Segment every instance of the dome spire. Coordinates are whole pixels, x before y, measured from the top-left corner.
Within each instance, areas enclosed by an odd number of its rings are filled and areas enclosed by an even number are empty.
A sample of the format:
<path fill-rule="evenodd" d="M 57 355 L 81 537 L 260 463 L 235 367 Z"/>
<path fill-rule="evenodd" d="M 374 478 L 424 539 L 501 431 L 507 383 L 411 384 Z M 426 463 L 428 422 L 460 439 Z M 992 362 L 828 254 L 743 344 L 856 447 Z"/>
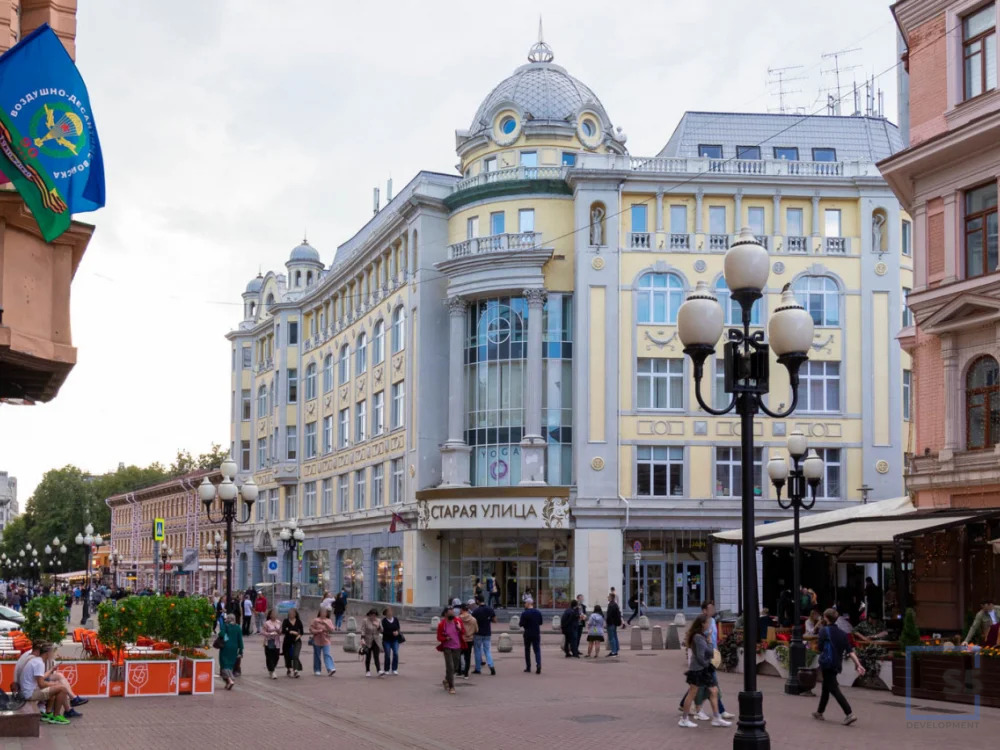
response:
<path fill-rule="evenodd" d="M 538 41 L 529 49 L 528 60 L 533 63 L 549 63 L 555 58 L 551 48 L 544 42 L 543 33 L 541 14 L 539 18 Z"/>

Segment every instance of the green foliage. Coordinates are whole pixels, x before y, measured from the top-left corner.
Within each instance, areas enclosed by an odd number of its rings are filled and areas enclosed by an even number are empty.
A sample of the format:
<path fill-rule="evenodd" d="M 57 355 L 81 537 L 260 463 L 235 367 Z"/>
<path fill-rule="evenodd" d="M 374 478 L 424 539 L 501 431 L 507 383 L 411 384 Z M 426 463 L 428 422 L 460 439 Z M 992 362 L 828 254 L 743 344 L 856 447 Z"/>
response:
<path fill-rule="evenodd" d="M 862 678 L 862 684 L 872 686 L 878 682 L 880 671 L 880 662 L 884 660 L 889 654 L 885 649 L 878 645 L 874 644 L 867 644 L 857 648 L 856 653 L 862 666 L 867 671 Z"/>
<path fill-rule="evenodd" d="M 228 456 L 228 451 L 223 449 L 220 444 L 212 444 L 209 452 L 200 454 L 197 458 L 193 458 L 189 450 L 178 450 L 176 459 L 169 469 L 170 476 L 180 476 L 196 470 L 204 470 L 217 468 Z"/>
<path fill-rule="evenodd" d="M 780 665 L 785 669 L 789 669 L 790 659 L 790 647 L 786 645 L 777 645 L 774 650 Z M 819 655 L 815 650 L 805 648 L 804 665 L 807 669 L 815 666 Z"/>
<path fill-rule="evenodd" d="M 126 643 L 135 643 L 140 637 L 169 642 L 183 652 L 194 650 L 204 645 L 211 635 L 215 609 L 207 599 L 200 597 L 142 597 L 134 596 L 123 599 L 116 603 L 111 601 L 102 603 L 98 609 L 98 638 L 100 642 L 116 650 L 123 648 Z"/>
<path fill-rule="evenodd" d="M 124 604 L 125 600 L 118 602 L 111 600 L 106 600 L 99 605 L 97 614 L 98 622 L 97 638 L 100 643 L 116 651 L 123 649 L 126 641 L 127 628 L 126 623 L 128 612 Z"/>
<path fill-rule="evenodd" d="M 736 668 L 739 662 L 739 653 L 738 649 L 743 645 L 743 633 L 742 629 L 735 629 L 732 633 L 721 641 L 719 645 L 719 649 L 721 658 L 721 666 L 725 671 L 730 671 Z"/>
<path fill-rule="evenodd" d="M 201 597 L 192 597 L 178 598 L 174 597 L 164 600 L 169 628 L 162 639 L 173 643 L 184 653 L 202 647 L 211 636 L 215 612 L 214 608 L 208 599 Z"/>
<path fill-rule="evenodd" d="M 904 617 L 902 630 L 899 637 L 900 646 L 904 651 L 907 647 L 914 646 L 919 646 L 921 643 L 919 629 L 917 625 L 915 610 L 912 608 L 907 608 Z"/>
<path fill-rule="evenodd" d="M 882 623 L 876 619 L 867 619 L 861 621 L 855 629 L 855 631 L 869 638 L 883 632 L 885 629 Z"/>
<path fill-rule="evenodd" d="M 33 642 L 46 642 L 60 644 L 66 633 L 66 611 L 64 598 L 59 595 L 37 596 L 29 602 L 24 611 L 25 621 L 22 632 Z"/>

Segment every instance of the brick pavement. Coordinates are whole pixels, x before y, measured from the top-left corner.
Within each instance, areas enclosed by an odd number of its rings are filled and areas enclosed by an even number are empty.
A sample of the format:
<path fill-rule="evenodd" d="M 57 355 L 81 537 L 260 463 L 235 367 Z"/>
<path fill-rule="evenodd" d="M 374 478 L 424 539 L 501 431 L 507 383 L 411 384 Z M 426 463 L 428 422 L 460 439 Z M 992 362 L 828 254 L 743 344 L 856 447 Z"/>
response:
<path fill-rule="evenodd" d="M 299 679 L 266 680 L 260 636 L 248 638 L 243 675 L 234 691 L 199 697 L 92 700 L 71 728 L 43 726 L 40 740 L 0 740 L 0 750 L 106 750 L 110 748 L 175 749 L 198 746 L 215 750 L 282 747 L 305 748 L 316 741 L 336 750 L 427 749 L 464 744 L 457 739 L 463 731 L 480 731 L 486 738 L 475 743 L 480 749 L 530 747 L 548 750 L 578 749 L 582 744 L 600 747 L 625 745 L 632 750 L 683 748 L 730 748 L 733 730 L 700 725 L 695 731 L 677 728 L 676 704 L 684 688 L 680 652 L 623 651 L 620 660 L 563 659 L 555 635 L 545 637 L 542 675 L 525 674 L 517 635 L 513 654 L 498 654 L 493 643 L 498 676 L 485 674 L 457 684 L 458 694 L 451 697 L 442 690 L 443 665 L 430 632 L 413 630 L 401 650 L 400 676 L 365 679 L 363 664 L 334 644 L 338 673 L 332 678 L 311 675 L 311 649 L 306 648 L 303 661 L 308 671 Z M 844 689 L 860 719 L 852 728 L 839 725 L 836 705 L 827 710 L 832 720 L 821 725 L 810 717 L 817 699 L 784 696 L 780 678 L 760 676 L 772 749 L 824 746 L 826 750 L 864 746 L 916 750 L 956 746 L 966 749 L 994 747 L 1000 709 L 983 709 L 977 726 L 926 729 L 907 727 L 901 698 L 867 689 Z M 742 675 L 722 673 L 719 677 L 728 706 L 735 711 Z M 920 706 L 942 706 L 953 712 L 965 707 L 920 701 Z"/>

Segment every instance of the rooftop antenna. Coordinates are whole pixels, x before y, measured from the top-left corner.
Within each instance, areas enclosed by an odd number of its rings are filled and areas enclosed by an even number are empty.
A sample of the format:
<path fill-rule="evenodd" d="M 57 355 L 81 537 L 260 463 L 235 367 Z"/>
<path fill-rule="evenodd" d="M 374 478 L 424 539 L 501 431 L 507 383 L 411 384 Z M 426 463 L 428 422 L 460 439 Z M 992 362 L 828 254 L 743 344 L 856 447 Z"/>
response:
<path fill-rule="evenodd" d="M 833 58 L 833 68 L 825 70 L 820 73 L 833 73 L 835 77 L 835 86 L 831 90 L 836 91 L 836 98 L 832 100 L 828 96 L 828 114 L 840 114 L 841 91 L 840 74 L 861 67 L 860 65 L 842 66 L 839 58 L 855 52 L 861 51 L 861 48 L 849 48 L 822 54 L 821 59 Z"/>
<path fill-rule="evenodd" d="M 378 214 L 380 207 L 380 191 L 378 187 L 373 187 L 373 214 Z"/>
<path fill-rule="evenodd" d="M 776 80 L 769 80 L 768 85 L 771 86 L 776 84 L 777 88 L 776 94 L 779 101 L 777 111 L 782 114 L 786 113 L 785 98 L 787 94 L 801 93 L 801 89 L 789 90 L 785 89 L 785 84 L 792 81 L 806 80 L 805 76 L 788 77 L 788 71 L 800 69 L 804 66 L 797 65 L 777 68 L 768 67 L 767 71 L 769 79 L 775 76 Z M 772 92 L 773 97 L 776 92 Z"/>
<path fill-rule="evenodd" d="M 393 193 L 393 182 L 391 176 L 387 179 L 386 195 L 387 205 L 392 201 Z"/>

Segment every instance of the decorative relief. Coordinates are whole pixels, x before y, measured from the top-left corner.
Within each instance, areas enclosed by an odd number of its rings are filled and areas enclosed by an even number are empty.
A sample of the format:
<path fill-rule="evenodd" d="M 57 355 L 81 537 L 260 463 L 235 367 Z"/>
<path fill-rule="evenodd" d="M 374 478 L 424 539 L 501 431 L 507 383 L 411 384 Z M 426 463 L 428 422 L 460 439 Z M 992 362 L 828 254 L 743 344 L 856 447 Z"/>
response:
<path fill-rule="evenodd" d="M 637 434 L 641 436 L 650 436 L 655 435 L 664 436 L 668 435 L 675 436 L 684 436 L 684 422 L 679 420 L 659 420 L 641 419 L 637 421 Z"/>
<path fill-rule="evenodd" d="M 356 379 L 356 393 L 358 396 L 363 395 L 365 391 L 366 381 L 367 379 L 363 376 L 361 376 Z"/>
<path fill-rule="evenodd" d="M 888 473 L 890 467 L 888 461 L 883 459 L 876 462 L 875 466 L 877 473 L 884 474 Z"/>
<path fill-rule="evenodd" d="M 376 367 L 373 374 L 374 381 L 376 385 L 381 384 L 383 377 L 384 369 L 381 365 Z"/>
<path fill-rule="evenodd" d="M 720 421 L 716 423 L 716 434 L 720 436 L 732 437 L 741 435 L 741 429 L 739 421 Z M 763 427 L 762 422 L 754 421 L 754 436 L 763 436 Z"/>
<path fill-rule="evenodd" d="M 398 353 L 393 359 L 393 370 L 394 374 L 401 374 L 403 365 L 404 357 L 402 353 Z"/>
<path fill-rule="evenodd" d="M 704 273 L 707 268 L 707 263 L 702 259 L 700 259 L 695 262 L 694 267 L 695 271 L 699 273 Z"/>
<path fill-rule="evenodd" d="M 694 435 L 708 435 L 708 430 L 707 421 L 702 420 L 694 421 Z"/>
<path fill-rule="evenodd" d="M 307 416 L 311 416 L 315 414 L 316 410 L 316 401 L 311 399 L 306 405 L 306 412 Z"/>
<path fill-rule="evenodd" d="M 450 315 L 459 316 L 463 316 L 465 315 L 468 304 L 467 300 L 460 296 L 455 296 L 446 299 L 446 303 Z"/>
<path fill-rule="evenodd" d="M 776 437 L 786 436 L 786 424 L 783 422 L 772 422 L 772 435 Z"/>
<path fill-rule="evenodd" d="M 668 338 L 659 338 L 653 335 L 648 331 L 644 331 L 644 337 L 654 345 L 661 349 L 667 346 L 671 351 L 675 351 L 675 347 L 672 343 L 678 336 L 676 329 Z M 661 330 L 655 332 L 660 336 L 665 336 L 666 332 Z"/>
<path fill-rule="evenodd" d="M 824 349 L 826 354 L 833 354 L 831 344 L 835 342 L 835 337 L 832 333 L 828 335 L 827 340 L 819 342 L 815 341 L 811 344 L 812 348 L 818 352 Z"/>
<path fill-rule="evenodd" d="M 603 258 L 599 256 L 592 258 L 591 265 L 594 270 L 602 270 L 605 266 L 605 262 Z"/>
<path fill-rule="evenodd" d="M 328 410 L 332 408 L 333 399 L 331 395 L 327 394 L 324 398 L 324 408 Z"/>
<path fill-rule="evenodd" d="M 795 424 L 794 428 L 801 431 L 806 437 L 825 438 L 839 438 L 843 437 L 842 426 L 839 422 L 800 422 Z"/>
<path fill-rule="evenodd" d="M 340 397 L 342 401 L 346 401 L 350 395 L 349 386 L 347 385 L 343 385 L 340 392 Z"/>
<path fill-rule="evenodd" d="M 603 458 L 599 457 L 594 457 L 591 462 L 591 466 L 593 470 L 598 471 L 602 471 L 605 467 L 605 462 Z"/>
<path fill-rule="evenodd" d="M 258 423 L 258 435 L 267 435 L 267 425 L 265 420 L 259 420 Z"/>
<path fill-rule="evenodd" d="M 773 269 L 774 273 L 780 275 L 784 273 L 785 267 L 784 263 L 780 261 L 776 261 L 773 265 Z"/>
<path fill-rule="evenodd" d="M 879 276 L 884 276 L 888 270 L 888 265 L 884 262 L 881 261 L 875 264 L 875 273 Z"/>
<path fill-rule="evenodd" d="M 415 475 L 415 466 L 412 464 L 410 464 L 408 469 L 410 477 L 413 478 Z"/>
<path fill-rule="evenodd" d="M 523 295 L 529 307 L 536 307 L 541 308 L 544 304 L 547 298 L 547 294 L 544 289 L 539 289 L 533 288 L 523 290 Z"/>

